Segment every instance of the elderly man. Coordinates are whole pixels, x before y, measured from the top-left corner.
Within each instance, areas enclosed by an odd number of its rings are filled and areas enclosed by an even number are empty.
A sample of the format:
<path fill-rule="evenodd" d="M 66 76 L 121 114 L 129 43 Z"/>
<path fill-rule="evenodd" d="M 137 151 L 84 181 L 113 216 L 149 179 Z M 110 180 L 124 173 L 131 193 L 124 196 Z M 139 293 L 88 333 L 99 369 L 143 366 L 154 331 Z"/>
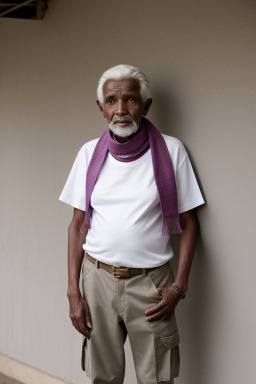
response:
<path fill-rule="evenodd" d="M 182 143 L 176 138 L 161 134 L 146 117 L 152 102 L 149 92 L 149 84 L 145 75 L 136 68 L 128 65 L 118 65 L 104 72 L 99 81 L 97 93 L 97 104 L 109 127 L 102 136 L 83 145 L 78 154 L 59 200 L 74 206 L 74 214 L 68 230 L 68 295 L 70 306 L 70 317 L 75 328 L 83 335 L 82 366 L 94 384 L 123 383 L 125 367 L 124 344 L 128 333 L 134 362 L 138 384 L 173 383 L 173 378 L 179 375 L 179 337 L 174 312 L 179 301 L 185 297 L 196 242 L 197 224 L 193 209 L 204 203 L 187 154 Z M 170 240 L 171 233 L 179 233 L 179 262 L 175 280 L 169 262 L 173 256 Z M 79 285 L 80 272 L 83 260 L 82 277 L 83 296 L 80 292 Z"/>

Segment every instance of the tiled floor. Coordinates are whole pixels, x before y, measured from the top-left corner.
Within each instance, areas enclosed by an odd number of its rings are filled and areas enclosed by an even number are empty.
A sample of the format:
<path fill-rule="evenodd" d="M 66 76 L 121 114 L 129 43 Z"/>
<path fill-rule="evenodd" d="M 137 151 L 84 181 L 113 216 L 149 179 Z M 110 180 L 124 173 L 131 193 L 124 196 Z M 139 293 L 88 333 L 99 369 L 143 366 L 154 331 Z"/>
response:
<path fill-rule="evenodd" d="M 23 384 L 6 376 L 0 373 L 0 384 Z"/>

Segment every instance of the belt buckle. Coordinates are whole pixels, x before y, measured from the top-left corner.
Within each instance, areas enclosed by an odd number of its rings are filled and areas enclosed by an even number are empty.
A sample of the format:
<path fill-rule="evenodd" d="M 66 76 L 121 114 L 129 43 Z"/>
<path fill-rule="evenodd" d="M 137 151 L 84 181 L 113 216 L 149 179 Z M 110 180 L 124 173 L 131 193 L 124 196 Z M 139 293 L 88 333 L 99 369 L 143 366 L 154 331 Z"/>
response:
<path fill-rule="evenodd" d="M 130 277 L 130 268 L 116 266 L 112 266 L 112 275 L 115 277 L 120 278 L 125 277 L 123 278 Z M 121 276 L 120 274 L 121 272 Z"/>

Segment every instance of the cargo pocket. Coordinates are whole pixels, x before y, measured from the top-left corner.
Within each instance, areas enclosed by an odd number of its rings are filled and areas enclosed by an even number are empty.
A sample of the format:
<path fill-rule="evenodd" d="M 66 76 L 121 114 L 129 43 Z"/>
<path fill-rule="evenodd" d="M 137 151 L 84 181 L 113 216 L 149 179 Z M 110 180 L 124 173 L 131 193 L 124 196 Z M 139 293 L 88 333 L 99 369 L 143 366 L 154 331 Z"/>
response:
<path fill-rule="evenodd" d="M 179 335 L 177 330 L 173 333 L 168 335 L 157 337 L 155 340 L 156 365 L 157 382 L 170 381 L 174 378 L 178 376 L 179 372 L 180 365 L 179 346 Z"/>
<path fill-rule="evenodd" d="M 150 321 L 149 323 L 152 329 L 154 336 L 156 371 L 157 382 L 171 381 L 174 378 L 178 376 L 180 363 L 179 352 L 179 334 L 178 332 L 175 314 L 173 314 L 169 321 L 158 320 Z M 158 287 L 165 287 L 171 285 L 173 278 L 173 273 L 169 263 L 166 264 L 158 268 L 149 271 L 147 276 L 152 281 L 151 287 L 153 290 L 154 294 L 152 294 L 152 304 L 156 304 L 161 301 L 161 296 L 158 291 Z"/>

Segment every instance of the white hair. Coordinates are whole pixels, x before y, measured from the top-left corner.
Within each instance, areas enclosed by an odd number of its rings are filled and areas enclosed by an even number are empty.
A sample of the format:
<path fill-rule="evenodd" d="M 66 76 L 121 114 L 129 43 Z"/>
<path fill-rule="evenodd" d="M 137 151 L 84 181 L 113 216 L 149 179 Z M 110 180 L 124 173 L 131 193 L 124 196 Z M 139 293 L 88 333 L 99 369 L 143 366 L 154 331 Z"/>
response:
<path fill-rule="evenodd" d="M 98 83 L 97 94 L 97 98 L 102 106 L 104 100 L 103 93 L 103 86 L 106 81 L 110 79 L 118 80 L 129 79 L 135 79 L 139 81 L 140 87 L 140 94 L 143 102 L 150 98 L 149 82 L 145 74 L 141 72 L 138 68 L 125 64 L 121 64 L 110 68 L 104 72 L 100 78 Z"/>

